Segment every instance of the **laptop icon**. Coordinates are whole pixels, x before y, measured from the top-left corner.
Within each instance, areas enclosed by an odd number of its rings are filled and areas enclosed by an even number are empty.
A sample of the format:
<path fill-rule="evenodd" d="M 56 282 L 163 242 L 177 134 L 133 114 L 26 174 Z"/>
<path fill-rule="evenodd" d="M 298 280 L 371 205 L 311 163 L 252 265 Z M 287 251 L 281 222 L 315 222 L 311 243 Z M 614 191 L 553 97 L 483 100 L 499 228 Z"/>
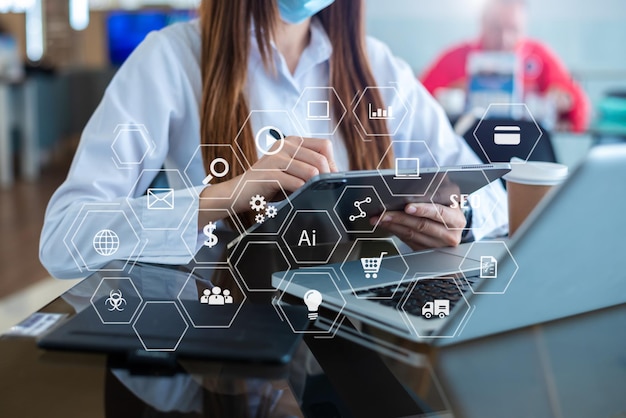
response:
<path fill-rule="evenodd" d="M 307 102 L 307 120 L 330 120 L 330 105 L 329 101 L 323 100 L 312 100 Z"/>
<path fill-rule="evenodd" d="M 395 158 L 395 174 L 394 179 L 421 179 L 420 174 L 420 159 L 416 157 L 414 158 Z"/>

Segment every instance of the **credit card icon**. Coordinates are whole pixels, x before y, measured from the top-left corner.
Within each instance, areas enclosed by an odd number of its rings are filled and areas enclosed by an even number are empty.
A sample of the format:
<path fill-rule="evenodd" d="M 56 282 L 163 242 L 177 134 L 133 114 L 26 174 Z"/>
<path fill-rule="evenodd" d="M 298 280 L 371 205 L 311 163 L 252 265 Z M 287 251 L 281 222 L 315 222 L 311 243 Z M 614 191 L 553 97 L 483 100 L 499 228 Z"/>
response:
<path fill-rule="evenodd" d="M 494 141 L 496 145 L 519 145 L 521 141 L 521 130 L 519 126 L 496 126 L 494 129 Z"/>

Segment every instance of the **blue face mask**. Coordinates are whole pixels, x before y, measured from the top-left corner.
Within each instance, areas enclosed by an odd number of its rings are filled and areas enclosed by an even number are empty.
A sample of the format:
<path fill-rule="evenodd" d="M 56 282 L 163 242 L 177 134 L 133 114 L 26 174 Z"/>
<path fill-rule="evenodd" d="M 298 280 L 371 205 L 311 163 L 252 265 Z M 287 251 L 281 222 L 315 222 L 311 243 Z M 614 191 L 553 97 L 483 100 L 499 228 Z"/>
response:
<path fill-rule="evenodd" d="M 334 0 L 278 0 L 278 5 L 281 17 L 285 22 L 293 24 L 298 24 L 322 10 L 334 2 Z"/>

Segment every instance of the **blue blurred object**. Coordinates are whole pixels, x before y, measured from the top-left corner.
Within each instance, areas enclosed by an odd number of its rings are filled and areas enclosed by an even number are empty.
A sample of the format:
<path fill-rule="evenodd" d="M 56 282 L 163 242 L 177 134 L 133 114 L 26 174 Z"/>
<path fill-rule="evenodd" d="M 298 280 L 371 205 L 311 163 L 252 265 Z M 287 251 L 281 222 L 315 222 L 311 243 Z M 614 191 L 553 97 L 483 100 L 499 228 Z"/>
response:
<path fill-rule="evenodd" d="M 109 57 L 111 64 L 117 66 L 121 65 L 150 32 L 161 29 L 171 24 L 178 22 L 188 21 L 196 17 L 196 12 L 192 10 L 140 10 L 138 11 L 115 11 L 108 14 L 106 25 L 108 35 L 107 39 L 108 43 Z"/>

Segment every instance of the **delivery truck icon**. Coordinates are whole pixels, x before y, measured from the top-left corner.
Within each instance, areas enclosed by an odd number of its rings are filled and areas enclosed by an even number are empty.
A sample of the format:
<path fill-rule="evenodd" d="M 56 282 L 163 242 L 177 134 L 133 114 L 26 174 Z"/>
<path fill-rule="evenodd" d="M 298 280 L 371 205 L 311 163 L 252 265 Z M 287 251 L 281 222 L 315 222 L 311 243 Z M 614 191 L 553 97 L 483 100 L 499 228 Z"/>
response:
<path fill-rule="evenodd" d="M 450 301 L 443 299 L 436 299 L 432 302 L 426 302 L 422 308 L 422 316 L 428 319 L 435 315 L 442 319 L 449 315 L 450 307 Z"/>
<path fill-rule="evenodd" d="M 494 141 L 496 145 L 519 145 L 521 141 L 521 130 L 519 126 L 496 126 L 494 129 Z"/>

